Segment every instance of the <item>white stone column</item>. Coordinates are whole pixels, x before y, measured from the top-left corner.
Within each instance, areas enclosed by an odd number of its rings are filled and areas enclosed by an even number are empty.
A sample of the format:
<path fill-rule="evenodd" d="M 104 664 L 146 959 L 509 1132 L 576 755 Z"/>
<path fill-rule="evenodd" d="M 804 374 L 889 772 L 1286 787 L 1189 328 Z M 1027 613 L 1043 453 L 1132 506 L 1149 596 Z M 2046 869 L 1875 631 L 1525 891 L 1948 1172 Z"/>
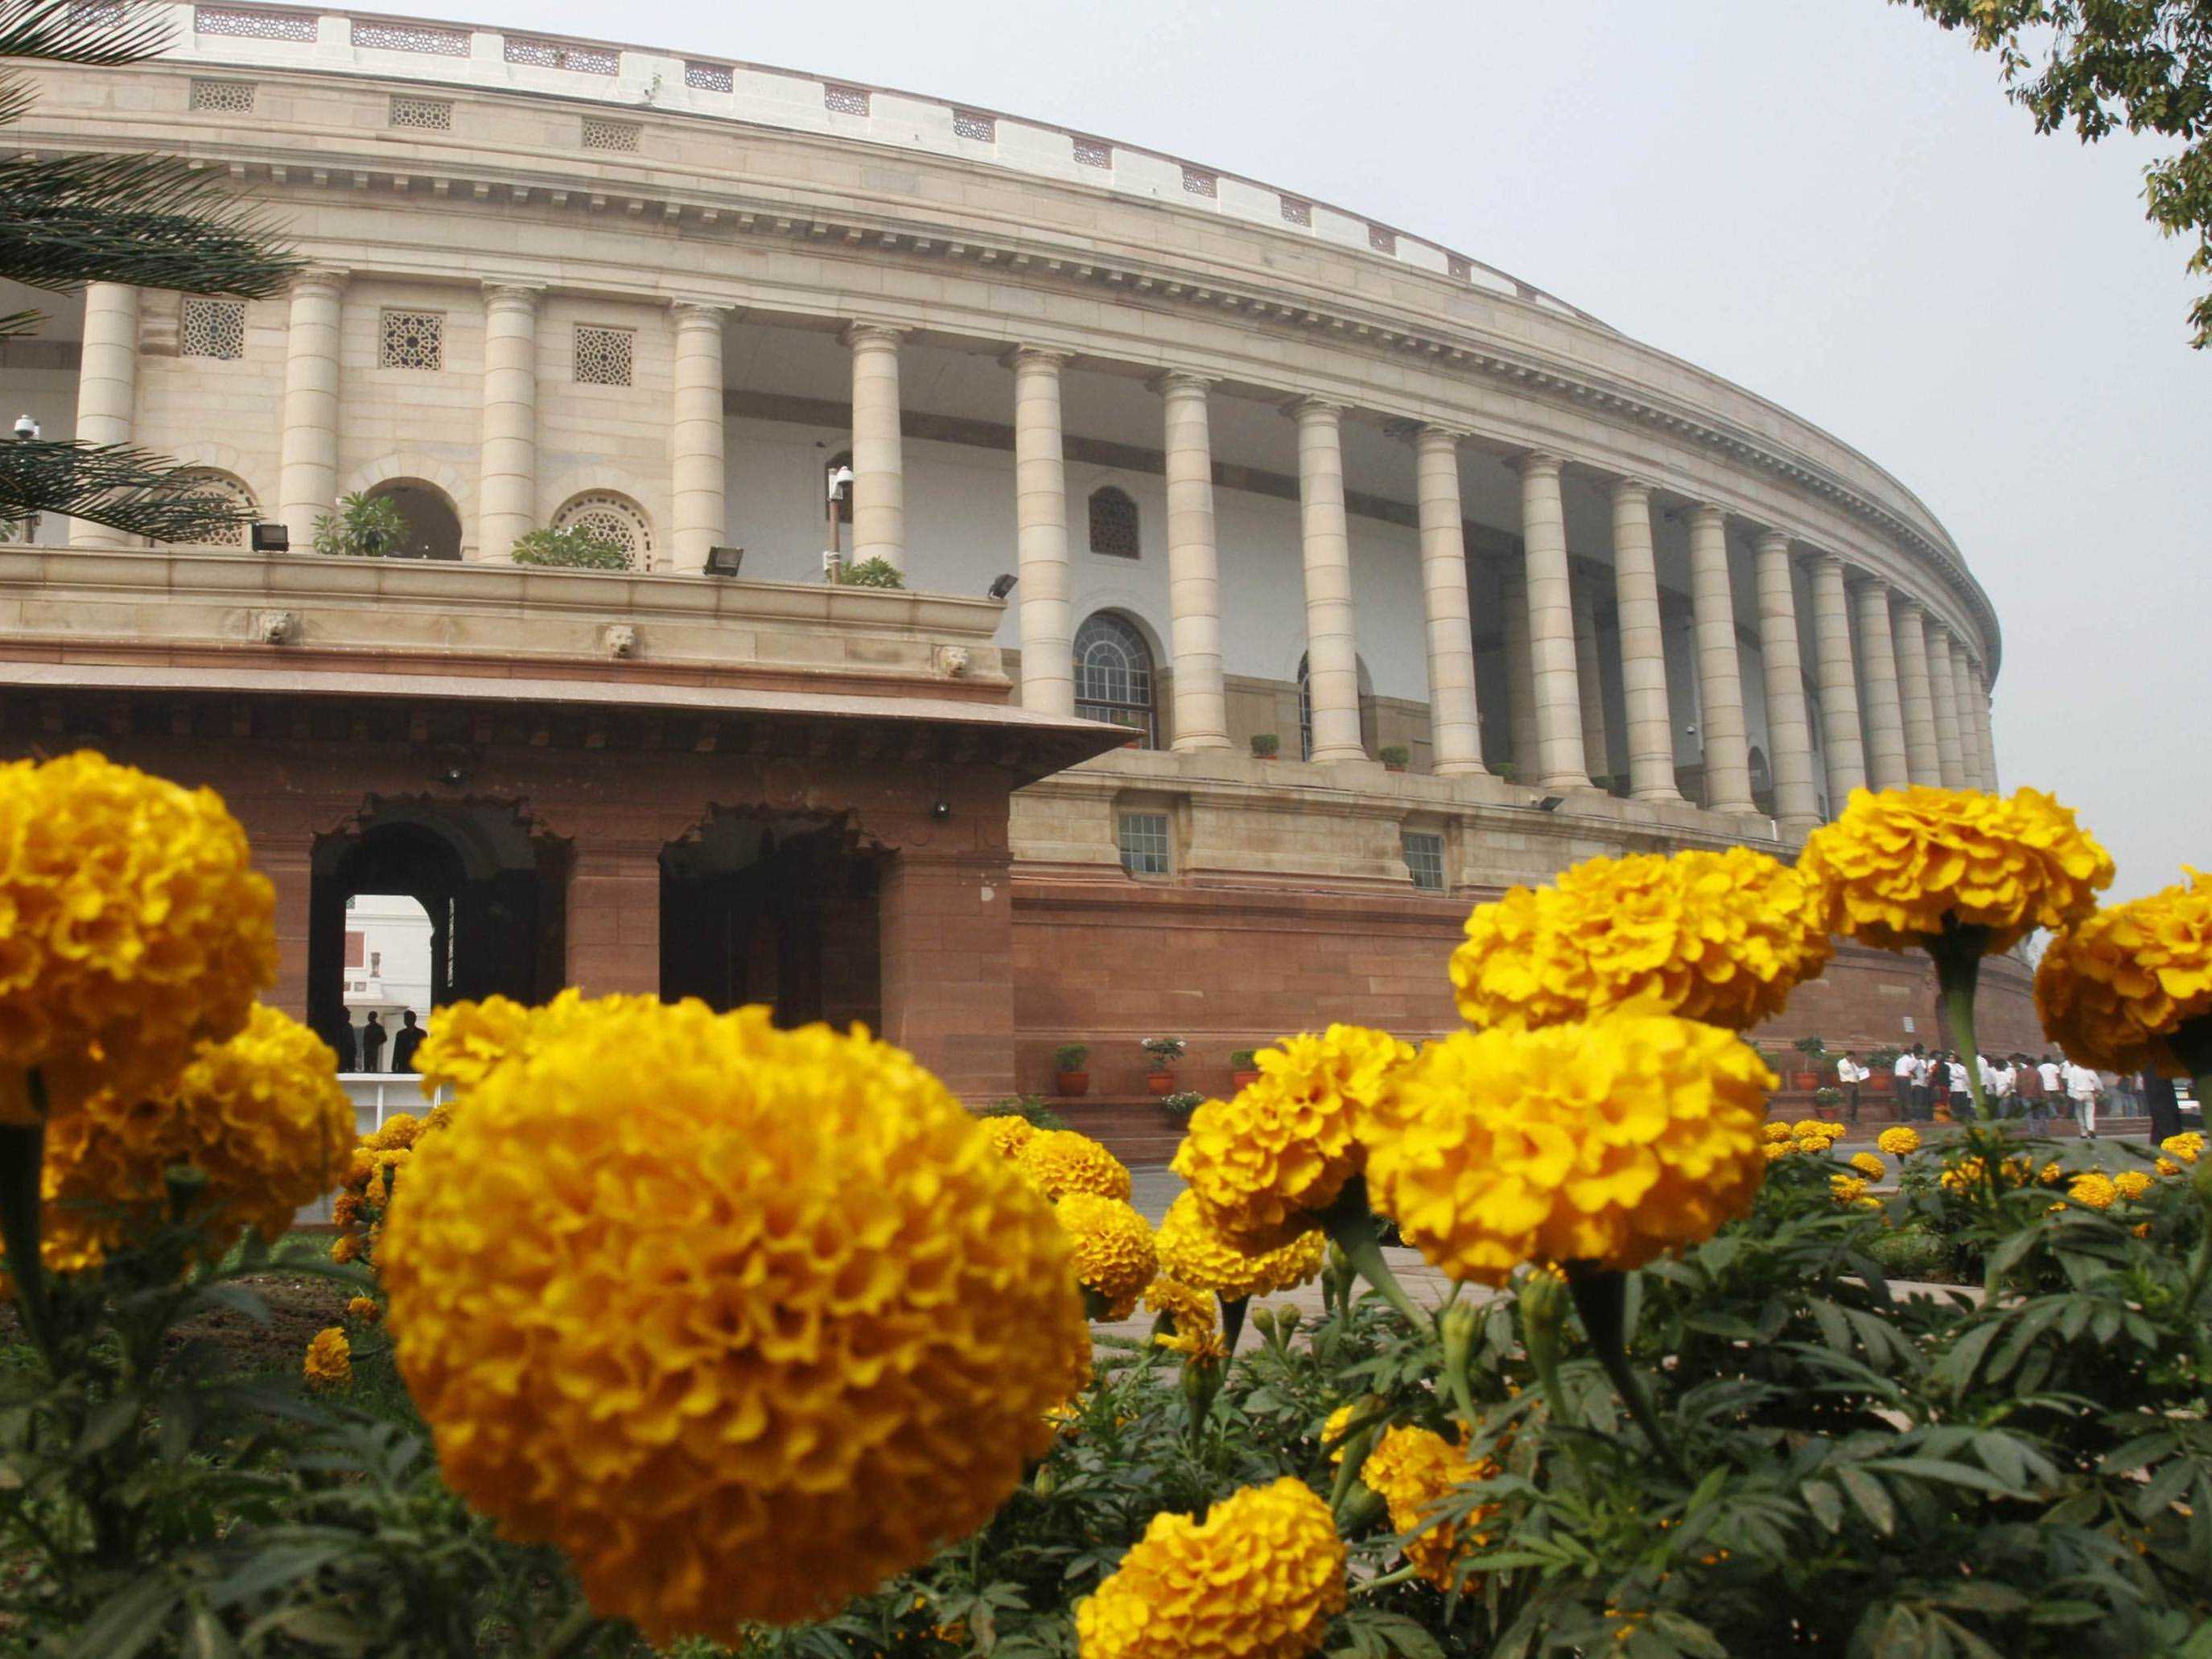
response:
<path fill-rule="evenodd" d="M 1931 617 L 1924 617 L 1923 623 L 1937 737 L 1941 775 L 1945 787 L 1960 790 L 1970 787 L 1959 720 L 1957 690 L 1954 674 L 1948 630 Z"/>
<path fill-rule="evenodd" d="M 1603 694 L 1601 643 L 1596 613 L 1596 594 L 1589 580 L 1574 574 L 1571 569 L 1571 585 L 1583 745 L 1585 766 L 1594 785 L 1611 774 L 1610 748 Z"/>
<path fill-rule="evenodd" d="M 724 323 L 729 308 L 718 305 L 679 301 L 674 307 L 675 351 L 671 453 L 673 528 L 670 540 L 672 568 L 678 572 L 702 572 L 712 548 L 724 544 L 727 536 L 724 410 Z"/>
<path fill-rule="evenodd" d="M 898 349 L 905 331 L 881 325 L 856 323 L 847 327 L 843 337 L 853 356 L 853 563 L 878 557 L 900 570 L 906 568 L 905 523 Z"/>
<path fill-rule="evenodd" d="M 1723 512 L 1715 506 L 1698 506 L 1691 514 L 1690 532 L 1694 624 L 1699 676 L 1705 805 L 1711 811 L 1748 814 L 1758 810 L 1750 791 L 1747 738 Z"/>
<path fill-rule="evenodd" d="M 1311 759 L 1319 763 L 1365 759 L 1360 726 L 1356 625 L 1344 493 L 1340 405 L 1307 398 L 1290 406 L 1297 430 L 1307 637 L 1308 685 L 1313 743 Z"/>
<path fill-rule="evenodd" d="M 1068 552 L 1061 375 L 1069 353 L 1024 346 L 1010 354 L 1013 386 L 1018 623 L 1021 644 L 1021 690 L 1023 708 L 1041 713 L 1072 717 L 1074 711 L 1070 560 Z"/>
<path fill-rule="evenodd" d="M 1220 597 L 1210 433 L 1209 379 L 1177 371 L 1160 375 L 1152 384 L 1163 399 L 1167 505 L 1168 567 L 1172 657 L 1173 750 L 1182 750 L 1229 748 L 1220 625 Z"/>
<path fill-rule="evenodd" d="M 140 302 L 138 289 L 126 284 L 97 281 L 87 285 L 75 433 L 78 440 L 88 444 L 128 445 L 135 441 L 138 372 Z M 118 549 L 129 545 L 133 538 L 118 530 L 82 519 L 71 519 L 68 535 L 70 546 Z"/>
<path fill-rule="evenodd" d="M 1480 752 L 1480 726 L 1457 448 L 1463 433 L 1427 425 L 1414 434 L 1426 635 L 1433 771 L 1441 775 L 1484 774 Z"/>
<path fill-rule="evenodd" d="M 479 560 L 506 561 L 517 540 L 538 526 L 537 405 L 537 326 L 541 289 L 527 285 L 487 283 L 485 294 L 485 336 L 477 548 Z"/>
<path fill-rule="evenodd" d="M 301 272 L 293 281 L 288 323 L 286 369 L 281 414 L 281 449 L 277 515 L 287 526 L 292 548 L 304 551 L 311 546 L 315 520 L 335 508 L 337 489 L 337 432 L 340 382 L 339 338 L 345 270 L 316 267 Z"/>
<path fill-rule="evenodd" d="M 1832 555 L 1817 554 L 1811 562 L 1817 681 L 1820 689 L 1831 812 L 1841 813 L 1852 790 L 1866 786 L 1867 773 L 1843 563 Z"/>
<path fill-rule="evenodd" d="M 1893 634 L 1897 651 L 1901 706 L 1909 769 L 1914 784 L 1940 787 L 1943 778 L 1935 719 L 1933 684 L 1929 667 L 1923 609 L 1917 600 L 1898 594 L 1894 598 Z"/>
<path fill-rule="evenodd" d="M 1947 642 L 1951 665 L 1952 684 L 1965 787 L 1987 790 L 1974 703 L 1972 665 L 1963 641 L 1953 636 Z"/>
<path fill-rule="evenodd" d="M 1763 530 L 1756 546 L 1754 569 L 1763 676 L 1778 823 L 1785 832 L 1806 833 L 1820 823 L 1819 796 L 1813 766 L 1809 720 L 1805 697 L 1790 539 L 1782 531 Z"/>
<path fill-rule="evenodd" d="M 1583 749 L 1579 679 L 1577 669 L 1571 581 L 1560 482 L 1562 461 L 1556 456 L 1531 453 L 1520 460 L 1527 612 L 1538 751 L 1538 784 L 1549 790 L 1591 787 Z"/>
<path fill-rule="evenodd" d="M 1499 585 L 1508 691 L 1509 738 L 1513 781 L 1534 784 L 1540 774 L 1536 700 L 1525 579 L 1517 568 L 1501 575 Z"/>
<path fill-rule="evenodd" d="M 1615 593 L 1622 660 L 1626 739 L 1632 798 L 1641 800 L 1680 801 L 1675 779 L 1673 725 L 1668 690 L 1663 630 L 1651 531 L 1650 487 L 1636 480 L 1617 480 L 1612 494 Z"/>
<path fill-rule="evenodd" d="M 1993 701 L 1984 670 L 1980 664 L 1972 664 L 1970 678 L 1971 704 L 1980 749 L 1984 788 L 1992 793 L 2000 792 L 2001 781 L 1994 745 Z"/>
<path fill-rule="evenodd" d="M 1867 760 L 1870 787 L 1878 791 L 1904 788 L 1911 780 L 1902 716 L 1902 696 L 1895 654 L 1893 622 L 1888 590 L 1878 578 L 1865 577 L 1854 590 L 1867 697 L 1864 710 Z"/>

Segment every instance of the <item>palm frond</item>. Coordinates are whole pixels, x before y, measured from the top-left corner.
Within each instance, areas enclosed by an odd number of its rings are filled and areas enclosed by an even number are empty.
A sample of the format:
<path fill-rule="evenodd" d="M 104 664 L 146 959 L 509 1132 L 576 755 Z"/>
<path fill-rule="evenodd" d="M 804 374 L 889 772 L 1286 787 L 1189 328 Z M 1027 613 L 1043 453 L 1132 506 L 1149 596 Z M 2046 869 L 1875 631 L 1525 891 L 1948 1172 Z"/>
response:
<path fill-rule="evenodd" d="M 0 524 L 17 525 L 34 514 L 60 514 L 88 520 L 157 542 L 204 542 L 227 540 L 252 517 L 246 510 L 208 491 L 205 477 L 155 453 L 131 446 L 97 446 L 78 441 L 0 441 Z"/>
<path fill-rule="evenodd" d="M 131 0 L 0 0 L 0 56 L 106 68 L 137 63 L 159 55 L 170 40 L 171 27 L 162 8 Z"/>
<path fill-rule="evenodd" d="M 264 297 L 282 291 L 301 263 L 278 244 L 266 210 L 234 196 L 220 173 L 173 155 L 87 155 L 0 160 L 0 276 L 46 289 L 70 289 L 89 281 L 112 281 L 191 293 Z"/>

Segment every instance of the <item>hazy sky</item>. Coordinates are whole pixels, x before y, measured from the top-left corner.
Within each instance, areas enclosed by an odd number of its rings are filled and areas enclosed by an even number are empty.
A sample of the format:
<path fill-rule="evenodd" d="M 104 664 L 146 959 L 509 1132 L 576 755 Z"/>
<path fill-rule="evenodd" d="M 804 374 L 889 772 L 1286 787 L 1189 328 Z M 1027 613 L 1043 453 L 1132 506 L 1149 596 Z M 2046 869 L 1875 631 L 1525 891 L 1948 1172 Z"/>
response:
<path fill-rule="evenodd" d="M 2143 217 L 2139 178 L 2148 147 L 2042 137 L 2002 93 L 1995 63 L 1912 12 L 1875 0 L 1369 1 L 1365 3 L 848 0 L 835 8 L 674 4 L 636 9 L 594 0 L 432 0 L 440 13 L 769 63 L 974 102 L 1147 145 L 1329 200 L 1457 246 L 1549 289 L 1631 334 L 1762 392 L 1867 453 L 1916 490 L 1949 528 L 1995 602 L 2005 634 L 1996 732 L 2005 784 L 2036 783 L 2075 807 L 2119 861 L 2117 897 L 2174 881 L 2184 860 L 2212 865 L 2211 528 L 2199 498 L 2212 482 L 2212 356 L 2186 347 L 2185 246 L 2161 238 Z"/>

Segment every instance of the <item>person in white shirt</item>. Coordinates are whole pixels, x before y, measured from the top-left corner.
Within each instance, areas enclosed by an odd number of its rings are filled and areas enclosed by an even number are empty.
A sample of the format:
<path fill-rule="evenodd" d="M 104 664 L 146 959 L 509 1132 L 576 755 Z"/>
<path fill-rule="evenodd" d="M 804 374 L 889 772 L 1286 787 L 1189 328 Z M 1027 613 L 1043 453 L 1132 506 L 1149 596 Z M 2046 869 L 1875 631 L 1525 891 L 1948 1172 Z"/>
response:
<path fill-rule="evenodd" d="M 2072 1103 L 2080 1138 L 2096 1138 L 2096 1111 L 2098 1097 L 2103 1085 L 2095 1072 L 2069 1061 L 2063 1069 L 2066 1093 Z"/>
<path fill-rule="evenodd" d="M 2063 1092 L 2063 1082 L 2061 1066 L 2046 1055 L 2038 1065 L 2037 1069 L 2047 1097 L 2055 1100 Z"/>
<path fill-rule="evenodd" d="M 2017 1074 L 2010 1060 L 2004 1060 L 1993 1064 L 1985 1060 L 1985 1085 L 1990 1090 L 1995 1112 L 2000 1117 L 2009 1115 L 2016 1107 Z"/>
<path fill-rule="evenodd" d="M 1954 1054 L 1948 1063 L 1950 1091 L 1955 1100 L 1971 1100 L 1966 1068 L 1962 1060 Z"/>
<path fill-rule="evenodd" d="M 1928 1114 L 1929 1060 L 1916 1044 L 1913 1049 L 1899 1057 L 1895 1068 L 1901 1108 L 1908 1117 L 1924 1120 Z"/>
<path fill-rule="evenodd" d="M 1838 1061 L 1837 1075 L 1847 1095 L 1849 1119 L 1853 1124 L 1858 1121 L 1860 1104 L 1860 1085 L 1870 1074 L 1869 1068 L 1856 1061 L 1847 1051 Z"/>

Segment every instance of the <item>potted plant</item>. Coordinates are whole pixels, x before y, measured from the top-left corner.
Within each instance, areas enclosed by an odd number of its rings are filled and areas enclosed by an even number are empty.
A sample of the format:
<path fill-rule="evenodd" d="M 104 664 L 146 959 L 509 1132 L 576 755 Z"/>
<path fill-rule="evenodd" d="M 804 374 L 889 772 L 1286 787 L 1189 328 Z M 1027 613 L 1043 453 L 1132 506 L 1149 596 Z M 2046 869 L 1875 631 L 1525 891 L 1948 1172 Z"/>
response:
<path fill-rule="evenodd" d="M 1090 1050 L 1087 1046 L 1080 1043 L 1067 1043 L 1058 1046 L 1054 1051 L 1055 1076 L 1057 1092 L 1063 1097 L 1082 1097 L 1087 1093 L 1090 1083 L 1089 1073 L 1085 1068 Z"/>
<path fill-rule="evenodd" d="M 1261 759 L 1275 759 L 1279 752 L 1279 737 L 1273 733 L 1255 734 L 1250 740 L 1250 749 L 1253 757 Z"/>
<path fill-rule="evenodd" d="M 335 513 L 320 514 L 313 523 L 312 538 L 314 551 L 325 556 L 380 557 L 393 554 L 406 539 L 407 525 L 396 503 L 388 496 L 372 498 L 357 491 L 339 499 Z"/>
<path fill-rule="evenodd" d="M 1869 1073 L 1863 1086 L 1867 1092 L 1876 1094 L 1893 1093 L 1894 1079 L 1893 1068 L 1903 1051 L 1893 1046 L 1880 1046 L 1870 1051 L 1865 1062 Z"/>
<path fill-rule="evenodd" d="M 1180 1122 L 1187 1122 L 1190 1116 L 1202 1103 L 1204 1097 L 1198 1091 L 1180 1091 L 1168 1094 L 1161 1099 L 1160 1105 L 1171 1117 Z"/>
<path fill-rule="evenodd" d="M 1814 1069 L 1795 1071 L 1789 1075 L 1789 1086 L 1794 1091 L 1803 1092 L 1815 1091 L 1820 1086 L 1821 1073 L 1818 1068 L 1826 1057 L 1825 1040 L 1817 1036 L 1807 1036 L 1796 1040 L 1793 1046 L 1811 1062 Z"/>
<path fill-rule="evenodd" d="M 1165 1097 L 1174 1091 L 1176 1079 L 1173 1064 L 1183 1056 L 1187 1049 L 1185 1040 L 1176 1036 L 1158 1036 L 1140 1039 L 1140 1047 L 1152 1061 L 1152 1070 L 1146 1073 L 1147 1086 L 1153 1096 Z"/>
<path fill-rule="evenodd" d="M 1377 756 L 1388 772 L 1405 772 L 1411 755 L 1409 750 L 1406 745 L 1391 744 L 1380 746 Z"/>
<path fill-rule="evenodd" d="M 1840 1107 L 1843 1097 L 1839 1088 L 1825 1085 L 1814 1090 L 1813 1099 L 1817 1111 L 1823 1116 L 1832 1115 Z"/>
<path fill-rule="evenodd" d="M 1244 1048 L 1231 1052 L 1231 1085 L 1240 1089 L 1259 1080 L 1260 1073 L 1255 1062 L 1255 1049 Z"/>

